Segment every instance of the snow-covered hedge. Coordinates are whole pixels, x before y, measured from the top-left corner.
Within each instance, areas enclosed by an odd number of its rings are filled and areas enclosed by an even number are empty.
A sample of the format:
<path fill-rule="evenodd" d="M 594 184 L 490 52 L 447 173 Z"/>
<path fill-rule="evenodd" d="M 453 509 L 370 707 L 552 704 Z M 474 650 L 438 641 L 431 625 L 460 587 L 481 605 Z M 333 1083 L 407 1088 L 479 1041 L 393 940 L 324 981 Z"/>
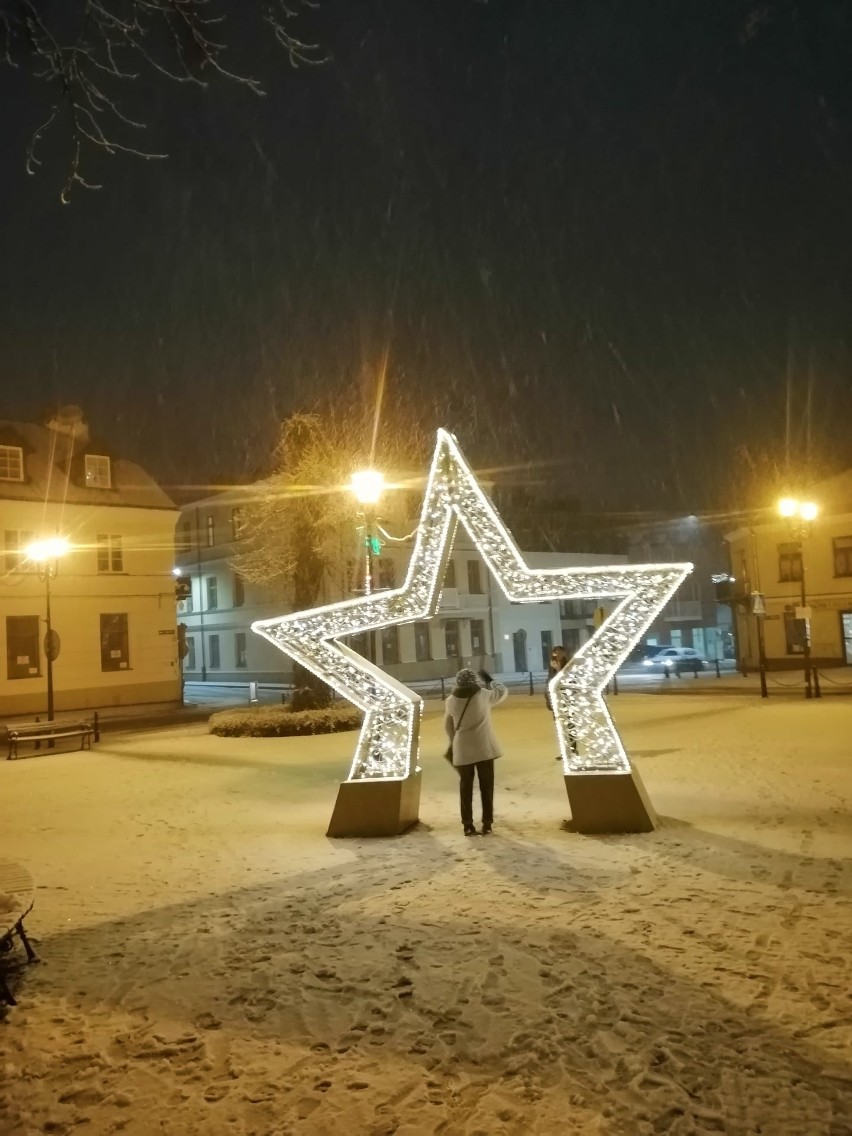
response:
<path fill-rule="evenodd" d="M 210 732 L 218 736 L 235 737 L 270 737 L 301 736 L 360 729 L 361 713 L 352 706 L 334 706 L 317 710 L 291 711 L 286 707 L 262 706 L 258 707 L 230 709 L 214 713 L 209 720 Z"/>

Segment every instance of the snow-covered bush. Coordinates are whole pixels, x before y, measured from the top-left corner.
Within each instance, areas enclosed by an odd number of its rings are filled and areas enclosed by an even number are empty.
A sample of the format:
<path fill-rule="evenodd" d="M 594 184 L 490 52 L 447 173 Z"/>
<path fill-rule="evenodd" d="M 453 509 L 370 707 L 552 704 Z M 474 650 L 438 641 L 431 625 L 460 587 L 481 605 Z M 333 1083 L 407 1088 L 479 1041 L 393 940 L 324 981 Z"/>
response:
<path fill-rule="evenodd" d="M 233 737 L 272 737 L 301 736 L 345 731 L 361 728 L 361 712 L 350 706 L 334 706 L 314 710 L 292 711 L 288 707 L 262 706 L 258 707 L 230 709 L 214 713 L 209 720 L 210 732 L 218 736 Z"/>

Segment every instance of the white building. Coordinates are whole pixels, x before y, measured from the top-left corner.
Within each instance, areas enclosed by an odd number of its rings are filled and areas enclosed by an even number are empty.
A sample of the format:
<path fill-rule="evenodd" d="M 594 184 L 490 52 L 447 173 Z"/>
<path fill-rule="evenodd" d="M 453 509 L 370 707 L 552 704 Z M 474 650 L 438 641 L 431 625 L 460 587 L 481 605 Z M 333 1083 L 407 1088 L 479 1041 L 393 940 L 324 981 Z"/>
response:
<path fill-rule="evenodd" d="M 352 646 L 373 658 L 390 673 L 404 681 L 449 678 L 464 664 L 500 673 L 546 670 L 552 645 L 563 642 L 570 655 L 593 633 L 596 601 L 531 604 L 510 604 L 494 581 L 463 527 L 459 526 L 438 613 L 429 621 L 387 627 L 375 632 L 372 646 L 364 636 Z M 263 588 L 242 581 L 230 565 L 240 536 L 242 497 L 239 491 L 228 491 L 184 507 L 179 521 L 177 567 L 190 584 L 191 596 L 179 605 L 179 619 L 185 624 L 189 651 L 183 670 L 188 681 L 287 683 L 291 679 L 290 659 L 250 630 L 252 622 L 283 614 L 282 606 Z M 411 544 L 386 542 L 375 564 L 374 586 L 382 590 L 399 586 L 404 579 L 411 551 Z M 624 556 L 580 554 L 531 553 L 526 557 L 532 567 L 595 566 L 627 562 Z M 343 599 L 343 594 L 331 594 L 327 581 L 323 603 Z M 351 594 L 357 594 L 358 580 L 354 579 Z"/>
<path fill-rule="evenodd" d="M 6 665 L 0 685 L 0 715 L 6 718 L 46 711 L 45 619 L 49 586 L 52 631 L 59 637 L 60 650 L 52 666 L 56 711 L 180 700 L 180 686 L 177 653 L 173 565 L 176 506 L 139 466 L 115 456 L 108 444 L 92 439 L 79 408 L 66 407 L 45 425 L 0 421 L 0 506 L 4 546 L 0 584 L 0 633 L 4 638 Z M 59 536 L 69 541 L 69 552 L 47 565 L 57 573 L 49 582 L 25 550 L 33 540 Z"/>

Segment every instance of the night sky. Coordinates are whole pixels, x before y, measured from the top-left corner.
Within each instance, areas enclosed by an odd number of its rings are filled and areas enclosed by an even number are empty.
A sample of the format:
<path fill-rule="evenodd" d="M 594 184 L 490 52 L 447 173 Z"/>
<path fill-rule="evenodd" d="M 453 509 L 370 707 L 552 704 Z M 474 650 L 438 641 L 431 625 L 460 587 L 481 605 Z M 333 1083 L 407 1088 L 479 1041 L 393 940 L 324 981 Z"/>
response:
<path fill-rule="evenodd" d="M 54 134 L 38 177 L 24 172 L 26 138 L 42 116 L 44 94 L 23 73 L 0 69 L 0 296 L 2 417 L 36 418 L 50 402 L 79 402 L 94 428 L 168 485 L 242 479 L 263 471 L 277 418 L 334 389 L 372 386 L 386 349 L 394 415 L 452 428 L 478 464 L 537 463 L 523 476 L 561 482 L 590 508 L 707 510 L 734 507 L 768 489 L 764 471 L 784 457 L 785 375 L 794 376 L 793 463 L 805 470 L 805 389 L 812 378 L 812 469 L 817 474 L 852 466 L 852 3 L 830 0 L 324 0 L 300 25 L 331 57 L 321 66 L 296 70 L 261 33 L 235 27 L 232 66 L 263 79 L 267 97 L 221 82 L 205 92 L 142 78 L 122 104 L 149 122 L 145 144 L 170 152 L 167 162 L 92 158 L 88 172 L 105 186 L 60 205 L 62 134 Z M 248 0 L 220 0 L 236 22 Z"/>

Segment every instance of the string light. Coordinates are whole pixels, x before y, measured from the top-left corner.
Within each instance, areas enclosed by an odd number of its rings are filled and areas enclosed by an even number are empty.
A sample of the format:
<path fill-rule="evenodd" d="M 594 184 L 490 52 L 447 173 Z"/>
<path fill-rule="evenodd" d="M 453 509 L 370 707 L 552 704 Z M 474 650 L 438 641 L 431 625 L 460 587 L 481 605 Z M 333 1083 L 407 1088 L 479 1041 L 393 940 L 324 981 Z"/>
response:
<path fill-rule="evenodd" d="M 397 589 L 254 623 L 251 628 L 312 672 L 363 711 L 365 716 L 348 779 L 402 779 L 418 766 L 422 698 L 338 640 L 389 626 L 430 618 L 436 612 L 457 521 L 461 521 L 509 602 L 536 603 L 569 599 L 620 598 L 621 602 L 549 686 L 565 773 L 628 773 L 629 761 L 602 696 L 607 683 L 691 569 L 689 564 L 543 569 L 529 569 L 494 506 L 479 485 L 453 436 L 443 429 L 439 431 L 405 582 Z"/>

